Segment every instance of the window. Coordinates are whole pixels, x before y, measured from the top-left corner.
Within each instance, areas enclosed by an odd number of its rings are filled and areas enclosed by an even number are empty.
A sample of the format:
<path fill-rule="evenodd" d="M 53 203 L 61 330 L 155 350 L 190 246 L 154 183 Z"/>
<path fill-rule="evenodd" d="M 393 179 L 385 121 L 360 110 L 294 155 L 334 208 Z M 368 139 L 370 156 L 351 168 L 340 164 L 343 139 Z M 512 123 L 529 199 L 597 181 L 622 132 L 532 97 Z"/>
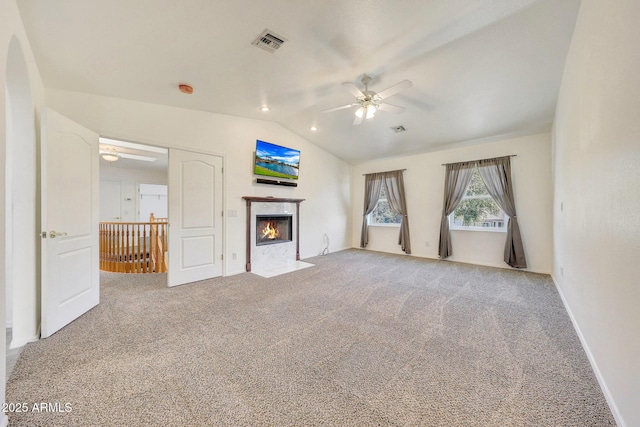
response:
<path fill-rule="evenodd" d="M 369 216 L 369 225 L 401 225 L 402 215 L 395 214 L 391 209 L 387 200 L 385 186 L 382 185 L 379 199 L 376 206 Z"/>
<path fill-rule="evenodd" d="M 469 230 L 506 231 L 507 220 L 507 216 L 500 208 L 489 194 L 477 168 L 475 168 L 473 175 L 464 197 L 458 206 L 449 217 L 449 221 L 450 229 L 456 230 Z"/>

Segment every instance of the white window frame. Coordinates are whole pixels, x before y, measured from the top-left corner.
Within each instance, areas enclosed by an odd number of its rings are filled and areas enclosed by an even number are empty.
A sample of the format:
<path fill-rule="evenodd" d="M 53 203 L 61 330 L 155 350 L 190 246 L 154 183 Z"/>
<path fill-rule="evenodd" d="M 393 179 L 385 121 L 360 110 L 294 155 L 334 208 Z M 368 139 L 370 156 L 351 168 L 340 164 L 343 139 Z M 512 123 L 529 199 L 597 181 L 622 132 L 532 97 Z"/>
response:
<path fill-rule="evenodd" d="M 384 201 L 388 203 L 388 200 L 385 193 L 385 197 L 380 197 L 377 202 L 376 205 L 369 215 L 367 215 L 367 221 L 369 226 L 380 227 L 393 227 L 398 228 L 401 226 L 401 222 L 393 223 L 378 223 L 373 221 L 374 213 L 375 211 L 378 207 L 379 203 Z"/>
<path fill-rule="evenodd" d="M 478 231 L 493 232 L 506 233 L 509 217 L 501 208 L 501 210 L 504 214 L 504 227 L 491 227 L 469 226 L 465 226 L 455 225 L 454 220 L 455 222 L 455 210 L 448 216 L 449 226 L 449 230 L 464 231 Z M 461 203 L 465 200 L 478 199 L 493 199 L 491 195 L 487 193 L 486 195 L 480 195 L 466 196 L 466 195 L 462 198 Z M 467 191 L 465 188 L 465 193 Z"/>

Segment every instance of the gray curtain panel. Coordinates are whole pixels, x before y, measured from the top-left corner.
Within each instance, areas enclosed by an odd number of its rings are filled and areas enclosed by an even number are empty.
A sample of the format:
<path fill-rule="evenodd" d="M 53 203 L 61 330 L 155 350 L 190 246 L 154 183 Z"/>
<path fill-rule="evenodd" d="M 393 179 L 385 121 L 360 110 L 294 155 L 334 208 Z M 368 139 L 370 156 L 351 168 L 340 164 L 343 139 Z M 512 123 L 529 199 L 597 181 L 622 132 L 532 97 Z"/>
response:
<path fill-rule="evenodd" d="M 411 249 L 408 218 L 405 192 L 403 178 L 403 170 L 398 170 L 385 173 L 384 184 L 388 202 L 391 210 L 396 214 L 402 215 L 398 244 L 399 243 L 403 251 L 408 254 L 411 254 Z"/>
<path fill-rule="evenodd" d="M 365 175 L 365 191 L 364 198 L 363 221 L 361 235 L 360 247 L 365 248 L 368 243 L 368 228 L 367 215 L 372 212 L 378 202 L 384 178 L 384 173 L 373 173 Z"/>
<path fill-rule="evenodd" d="M 465 193 L 473 174 L 476 162 L 460 162 L 462 163 L 446 164 L 445 185 L 443 207 L 440 230 L 439 249 L 439 255 L 440 259 L 445 259 L 453 254 L 449 227 L 448 216 L 457 208 Z"/>
<path fill-rule="evenodd" d="M 489 159 L 478 161 L 478 170 L 486 186 L 489 193 L 499 206 L 509 217 L 505 247 L 504 256 L 504 261 L 509 265 L 515 268 L 526 268 L 527 264 L 524 252 L 522 239 L 517 219 L 511 176 L 510 157 L 503 157 L 499 158 Z"/>

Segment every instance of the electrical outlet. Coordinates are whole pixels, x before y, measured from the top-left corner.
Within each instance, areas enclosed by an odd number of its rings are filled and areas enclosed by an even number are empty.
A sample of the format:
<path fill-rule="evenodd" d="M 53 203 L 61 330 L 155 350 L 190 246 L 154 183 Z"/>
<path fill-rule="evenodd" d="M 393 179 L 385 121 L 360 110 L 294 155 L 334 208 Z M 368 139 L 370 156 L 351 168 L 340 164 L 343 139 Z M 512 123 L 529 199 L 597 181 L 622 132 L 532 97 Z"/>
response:
<path fill-rule="evenodd" d="M 563 278 L 564 272 L 563 267 L 560 267 L 561 278 L 562 276 Z"/>
<path fill-rule="evenodd" d="M 430 242 L 428 241 L 426 241 L 425 244 L 426 247 L 429 247 L 430 246 Z"/>
<path fill-rule="evenodd" d="M 232 253 L 232 259 L 235 260 L 237 259 L 237 257 L 236 253 Z"/>

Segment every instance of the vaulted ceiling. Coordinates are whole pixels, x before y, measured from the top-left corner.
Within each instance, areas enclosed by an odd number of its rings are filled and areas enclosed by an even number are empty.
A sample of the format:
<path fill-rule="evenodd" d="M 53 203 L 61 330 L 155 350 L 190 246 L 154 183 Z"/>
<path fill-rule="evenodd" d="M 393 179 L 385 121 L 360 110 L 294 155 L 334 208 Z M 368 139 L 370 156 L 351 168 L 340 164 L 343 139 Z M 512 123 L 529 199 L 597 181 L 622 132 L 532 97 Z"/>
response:
<path fill-rule="evenodd" d="M 311 1 L 289 0 L 135 0 L 90 1 L 86 0 L 17 0 L 45 87 L 108 96 L 277 122 L 286 128 L 354 165 L 375 159 L 435 150 L 458 144 L 550 130 L 564 66 L 579 7 L 580 0 L 333 0 Z M 374 118 L 353 126 L 355 107 L 326 113 L 322 110 L 354 102 L 355 98 L 341 84 L 349 81 L 360 87 L 360 79 L 365 73 L 373 78 L 368 88 L 377 92 L 408 78 L 414 85 L 388 98 L 388 102 L 406 109 L 401 115 L 379 110 Z M 266 28 L 287 40 L 274 54 L 250 44 Z M 176 85 L 185 82 L 195 87 L 192 96 L 178 92 Z M 402 125 L 407 130 L 398 134 L 390 128 Z M 269 105 L 270 112 L 259 111 L 262 105 Z"/>

